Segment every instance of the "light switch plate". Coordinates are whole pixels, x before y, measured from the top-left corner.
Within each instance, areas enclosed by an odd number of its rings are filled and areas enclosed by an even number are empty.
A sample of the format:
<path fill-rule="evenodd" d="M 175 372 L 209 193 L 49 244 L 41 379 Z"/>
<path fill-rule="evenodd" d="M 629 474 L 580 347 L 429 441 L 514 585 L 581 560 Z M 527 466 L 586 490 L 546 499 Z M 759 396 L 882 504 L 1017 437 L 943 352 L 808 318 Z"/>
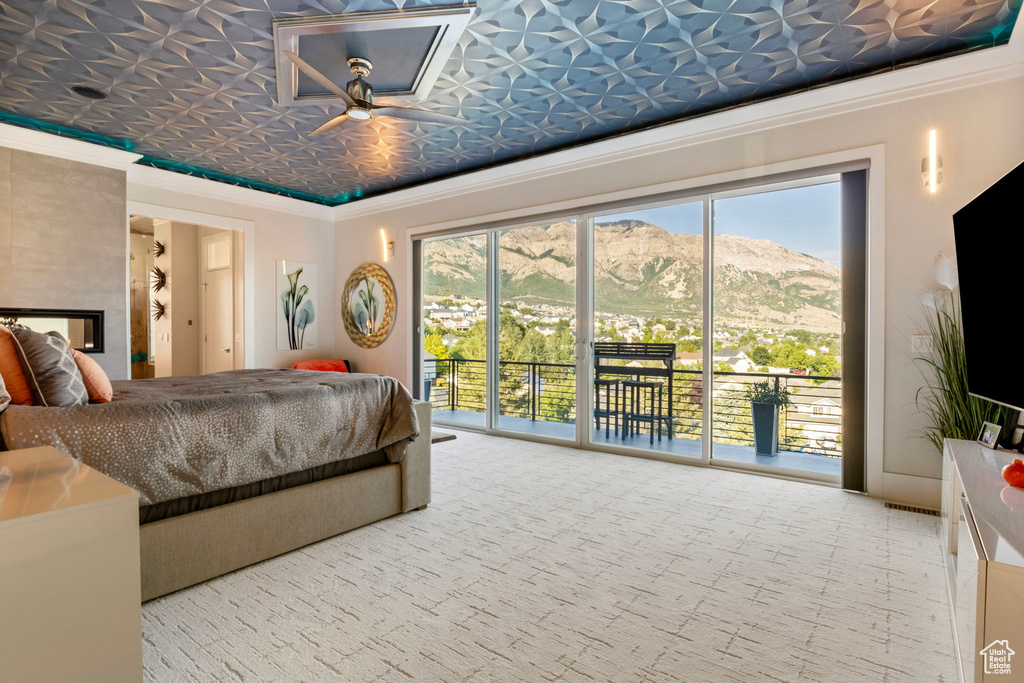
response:
<path fill-rule="evenodd" d="M 912 351 L 916 352 L 927 353 L 932 352 L 934 349 L 933 337 L 929 334 L 914 334 L 911 338 L 911 343 Z"/>

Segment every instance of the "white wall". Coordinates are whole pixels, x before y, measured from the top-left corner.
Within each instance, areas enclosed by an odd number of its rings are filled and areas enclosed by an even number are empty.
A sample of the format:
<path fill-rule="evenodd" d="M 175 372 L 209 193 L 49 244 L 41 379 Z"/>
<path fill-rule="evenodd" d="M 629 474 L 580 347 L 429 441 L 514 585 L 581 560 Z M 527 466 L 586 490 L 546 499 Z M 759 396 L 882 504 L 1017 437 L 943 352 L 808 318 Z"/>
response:
<path fill-rule="evenodd" d="M 336 262 L 339 293 L 350 271 L 364 261 L 382 262 L 379 231 L 382 226 L 396 243 L 396 257 L 387 266 L 400 295 L 398 321 L 389 339 L 376 349 L 360 349 L 347 338 L 339 316 L 337 322 L 338 354 L 356 362 L 361 371 L 390 374 L 409 384 L 412 336 L 408 300 L 411 274 L 409 230 L 426 225 L 453 226 L 530 213 L 532 208 L 564 208 L 624 194 L 640 195 L 650 186 L 692 179 L 697 183 L 718 174 L 877 145 L 884 145 L 884 430 L 882 467 L 871 495 L 937 506 L 941 458 L 914 433 L 926 423 L 914 408 L 915 391 L 921 384 L 921 373 L 911 359 L 909 335 L 923 327 L 918 294 L 933 282 L 933 261 L 939 252 L 953 253 L 951 214 L 1024 159 L 1024 75 L 1024 70 L 1014 67 L 987 78 L 964 76 L 955 84 L 966 88 L 928 95 L 951 84 L 916 89 L 912 81 L 897 102 L 885 103 L 850 96 L 840 107 L 809 106 L 799 122 L 786 123 L 778 113 L 787 103 L 776 101 L 728 112 L 718 119 L 731 125 L 716 133 L 714 116 L 642 134 L 649 151 L 638 157 L 627 153 L 603 165 L 580 162 L 564 171 L 543 168 L 544 158 L 527 162 L 530 172 L 468 192 L 456 191 L 449 181 L 413 190 L 423 193 L 434 187 L 435 197 L 403 202 L 403 193 L 395 193 L 375 203 L 338 209 Z M 937 194 L 929 194 L 922 185 L 920 164 L 927 151 L 927 131 L 938 129 L 939 150 L 944 162 L 943 181 Z M 872 84 L 907 83 L 907 72 L 867 80 Z M 825 89 L 797 98 L 833 98 L 842 90 Z M 915 73 L 933 76 L 937 67 L 952 72 L 949 59 Z M 850 92 L 866 92 L 864 81 L 850 86 L 832 86 Z M 668 151 L 658 150 L 658 135 L 673 143 Z M 574 158 L 585 159 L 586 148 L 573 151 Z M 474 174 L 458 180 L 471 187 Z M 695 132 L 687 139 L 681 134 L 690 129 Z"/>
<path fill-rule="evenodd" d="M 327 209 L 295 201 L 282 200 L 280 209 L 266 206 L 279 203 L 273 197 L 258 203 L 252 199 L 255 192 L 142 167 L 129 167 L 127 193 L 130 209 L 134 203 L 251 222 L 252 230 L 243 236 L 243 241 L 252 239 L 255 249 L 253 274 L 255 278 L 254 301 L 245 304 L 254 314 L 254 339 L 255 367 L 289 367 L 299 359 L 331 357 L 335 346 L 334 231 Z M 276 347 L 276 322 L 280 305 L 276 291 L 275 264 L 278 258 L 319 264 L 319 337 L 317 349 L 302 351 L 279 351 Z M 216 221 L 196 221 L 216 227 L 230 227 Z"/>
<path fill-rule="evenodd" d="M 172 374 L 176 376 L 199 375 L 201 346 L 200 339 L 200 289 L 198 227 L 189 223 L 173 222 L 171 242 L 167 245 L 174 266 L 168 277 L 170 298 L 172 305 L 169 309 L 172 332 L 171 338 Z"/>

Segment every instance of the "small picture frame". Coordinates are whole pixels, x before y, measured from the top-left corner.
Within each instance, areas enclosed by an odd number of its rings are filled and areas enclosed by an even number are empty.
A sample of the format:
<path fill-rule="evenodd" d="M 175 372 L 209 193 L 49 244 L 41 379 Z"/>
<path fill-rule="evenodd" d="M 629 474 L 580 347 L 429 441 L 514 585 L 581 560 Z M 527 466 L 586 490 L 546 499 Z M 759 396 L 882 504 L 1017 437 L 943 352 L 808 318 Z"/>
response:
<path fill-rule="evenodd" d="M 977 438 L 977 442 L 991 449 L 996 447 L 1001 429 L 1000 425 L 988 422 L 984 422 Z"/>

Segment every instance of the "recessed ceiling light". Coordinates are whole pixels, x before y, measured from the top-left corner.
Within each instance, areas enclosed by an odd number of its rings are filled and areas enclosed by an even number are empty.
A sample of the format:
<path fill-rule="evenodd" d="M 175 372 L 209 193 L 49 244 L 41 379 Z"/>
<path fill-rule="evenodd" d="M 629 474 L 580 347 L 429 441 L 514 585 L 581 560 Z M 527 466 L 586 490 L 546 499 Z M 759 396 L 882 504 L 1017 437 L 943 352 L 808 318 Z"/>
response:
<path fill-rule="evenodd" d="M 107 98 L 107 94 L 97 89 L 86 86 L 75 86 L 71 88 L 74 93 L 84 98 L 94 100 L 102 100 Z"/>

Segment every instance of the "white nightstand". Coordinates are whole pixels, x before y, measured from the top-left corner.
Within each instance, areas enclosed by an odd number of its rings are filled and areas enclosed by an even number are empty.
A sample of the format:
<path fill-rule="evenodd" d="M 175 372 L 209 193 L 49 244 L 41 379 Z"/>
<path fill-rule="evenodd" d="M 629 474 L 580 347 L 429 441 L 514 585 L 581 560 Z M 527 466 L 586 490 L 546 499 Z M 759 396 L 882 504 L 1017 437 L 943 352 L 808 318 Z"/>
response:
<path fill-rule="evenodd" d="M 46 447 L 0 452 L 0 681 L 73 681 L 110 683 L 142 680 L 138 496 L 137 492 L 55 449 Z"/>

